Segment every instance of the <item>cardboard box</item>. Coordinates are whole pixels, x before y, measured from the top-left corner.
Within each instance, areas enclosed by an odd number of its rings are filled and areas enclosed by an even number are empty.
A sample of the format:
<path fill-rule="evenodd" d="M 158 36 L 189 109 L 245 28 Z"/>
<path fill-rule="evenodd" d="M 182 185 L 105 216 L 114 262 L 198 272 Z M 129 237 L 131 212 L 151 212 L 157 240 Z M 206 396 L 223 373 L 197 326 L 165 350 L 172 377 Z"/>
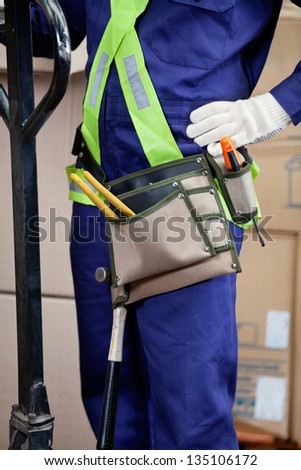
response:
<path fill-rule="evenodd" d="M 294 68 L 300 60 L 301 54 L 301 46 L 300 39 L 301 33 L 300 29 L 301 21 L 301 8 L 298 7 L 292 4 L 284 4 L 281 13 L 276 29 L 265 66 L 254 93 L 263 93 L 268 91 L 293 72 Z"/>
<path fill-rule="evenodd" d="M 288 438 L 290 433 L 291 405 L 290 395 L 292 375 L 291 367 L 292 343 L 291 325 L 295 321 L 294 298 L 297 287 L 295 281 L 295 262 L 298 245 L 298 237 L 294 234 L 283 234 L 271 231 L 271 239 L 263 249 L 248 233 L 242 250 L 241 259 L 243 272 L 238 276 L 237 316 L 239 344 L 239 362 L 238 379 L 236 399 L 233 413 L 236 420 L 256 425 L 256 427 L 269 431 L 282 438 Z"/>
<path fill-rule="evenodd" d="M 284 19 L 292 20 L 296 20 L 297 19 L 301 20 L 301 9 L 299 8 L 289 0 L 284 0 L 282 8 L 280 17 Z"/>
<path fill-rule="evenodd" d="M 78 341 L 74 300 L 47 298 L 42 298 L 43 320 L 44 364 L 44 383 L 46 387 L 51 414 L 54 418 L 54 436 L 53 449 L 58 450 L 83 449 L 92 450 L 96 448 L 96 440 L 89 423 L 82 404 L 81 397 L 79 370 Z M 16 315 L 16 300 L 14 295 L 0 294 L 1 316 L 0 343 L 0 450 L 7 450 L 9 443 L 9 421 L 11 414 L 11 408 L 13 404 L 18 403 L 17 344 Z"/>
<path fill-rule="evenodd" d="M 265 66 L 253 94 L 254 95 L 265 93 L 269 91 L 292 73 L 301 58 L 301 9 L 287 0 L 283 4 L 280 16 Z M 296 138 L 300 138 L 301 132 L 300 126 L 291 125 L 284 131 L 273 138 L 272 141 L 279 140 L 290 140 Z"/>
<path fill-rule="evenodd" d="M 255 183 L 256 192 L 259 200 L 263 217 L 261 224 L 265 230 L 301 231 L 301 138 L 290 141 L 288 140 L 276 141 L 272 140 L 249 146 L 249 152 L 260 167 L 260 172 Z"/>
<path fill-rule="evenodd" d="M 44 295 L 67 297 L 73 297 L 73 287 L 69 255 L 69 238 L 72 203 L 68 199 L 68 183 L 64 167 L 74 162 L 74 156 L 70 155 L 76 128 L 82 120 L 82 101 L 86 84 L 84 72 L 85 52 L 84 44 L 72 57 L 72 68 L 67 91 L 62 101 L 37 135 L 37 162 L 39 197 L 39 211 L 41 234 L 41 275 L 42 291 Z M 0 254 L 2 266 L 0 273 L 0 292 L 15 292 L 15 286 L 12 193 L 9 132 L 2 121 L 0 129 L 2 172 L 1 197 L 0 206 L 4 230 L 1 231 L 0 242 Z M 35 100 L 37 104 L 47 91 L 52 75 L 53 61 L 45 59 L 35 60 Z M 5 70 L 5 48 L 0 48 L 0 69 Z M 6 76 L 4 72 L 0 74 L 0 81 L 7 90 Z"/>
<path fill-rule="evenodd" d="M 86 46 L 86 41 L 83 41 L 80 45 L 76 50 L 72 52 L 72 56 L 71 65 L 70 75 L 83 71 L 85 67 L 87 57 Z M 33 67 L 35 72 L 48 73 L 52 74 L 53 70 L 53 59 L 33 58 Z M 6 49 L 1 44 L 0 49 L 0 72 L 6 72 L 7 68 Z"/>
<path fill-rule="evenodd" d="M 298 236 L 298 244 L 296 256 L 295 275 L 295 313 L 292 326 L 292 356 L 291 379 L 291 412 L 290 435 L 293 440 L 300 443 L 300 449 L 301 447 L 301 288 L 300 290 L 301 282 L 301 235 Z"/>

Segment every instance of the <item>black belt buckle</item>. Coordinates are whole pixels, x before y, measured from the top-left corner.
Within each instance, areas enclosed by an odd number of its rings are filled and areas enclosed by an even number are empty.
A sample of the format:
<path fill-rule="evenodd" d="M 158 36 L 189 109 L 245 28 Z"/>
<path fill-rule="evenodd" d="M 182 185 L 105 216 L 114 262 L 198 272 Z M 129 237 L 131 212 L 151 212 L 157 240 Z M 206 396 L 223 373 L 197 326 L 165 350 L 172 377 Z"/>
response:
<path fill-rule="evenodd" d="M 101 183 L 105 183 L 106 179 L 105 173 L 101 166 L 97 163 L 89 150 L 85 142 L 81 132 L 81 124 L 76 130 L 74 141 L 72 149 L 72 154 L 78 156 L 80 162 L 82 166 L 85 170 L 89 172 Z"/>

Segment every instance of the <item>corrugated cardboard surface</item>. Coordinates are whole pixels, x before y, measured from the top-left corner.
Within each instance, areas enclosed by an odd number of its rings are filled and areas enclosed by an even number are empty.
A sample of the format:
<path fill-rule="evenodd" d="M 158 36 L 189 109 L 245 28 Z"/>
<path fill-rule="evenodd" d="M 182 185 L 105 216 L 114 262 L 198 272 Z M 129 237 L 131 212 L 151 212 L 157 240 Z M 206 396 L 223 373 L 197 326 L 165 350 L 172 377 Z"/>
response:
<path fill-rule="evenodd" d="M 301 236 L 299 233 L 296 257 L 296 272 L 295 283 L 296 289 L 294 303 L 295 301 L 295 314 L 293 319 L 292 332 L 292 357 L 291 380 L 292 385 L 291 402 L 291 412 L 290 433 L 292 439 L 301 444 Z"/>
<path fill-rule="evenodd" d="M 269 229 L 301 231 L 301 127 L 292 124 L 273 138 L 263 143 L 248 146 L 249 152 L 259 165 L 261 171 L 255 184 L 264 217 L 270 218 L 268 225 Z M 295 67 L 300 60 L 301 56 L 301 9 L 287 1 L 283 6 L 281 18 L 278 24 L 265 67 L 253 95 L 267 92 L 292 73 Z"/>
<path fill-rule="evenodd" d="M 73 288 L 69 256 L 69 242 L 70 218 L 72 205 L 68 198 L 68 185 L 64 167 L 74 162 L 75 157 L 71 155 L 71 151 L 75 130 L 82 120 L 82 101 L 84 94 L 86 82 L 84 72 L 86 57 L 86 45 L 85 40 L 77 50 L 72 53 L 71 69 L 68 87 L 62 101 L 37 135 L 37 156 L 39 203 L 39 215 L 41 242 L 41 278 L 43 294 L 64 297 L 73 297 Z M 0 192 L 0 207 L 4 230 L 1 230 L 0 241 L 0 255 L 2 268 L 0 272 L 0 292 L 15 292 L 12 208 L 10 147 L 8 131 L 3 122 L 0 126 L 2 182 Z M 47 91 L 50 85 L 53 68 L 53 61 L 48 59 L 34 59 L 35 81 L 35 102 L 38 103 Z M 6 53 L 5 48 L 0 46 L 0 77 L 0 81 L 7 91 L 6 71 Z"/>
<path fill-rule="evenodd" d="M 301 301 L 298 286 L 301 282 L 300 271 L 297 278 L 296 260 L 300 251 L 298 247 L 298 234 L 301 230 L 301 135 L 300 126 L 291 126 L 270 141 L 254 145 L 249 145 L 249 151 L 260 167 L 261 171 L 255 183 L 256 191 L 260 202 L 263 218 L 260 225 L 271 236 L 277 231 L 276 242 L 268 242 L 266 247 L 262 250 L 253 243 L 245 243 L 242 255 L 243 272 L 238 278 L 238 306 L 237 310 L 240 342 L 239 348 L 240 364 L 236 404 L 234 410 L 237 419 L 244 420 L 284 438 L 301 439 L 301 380 L 300 376 L 301 364 L 300 339 L 296 333 L 296 326 L 301 332 Z M 301 10 L 289 2 L 285 2 L 266 66 L 254 93 L 265 93 L 291 73 L 301 57 Z M 291 322 L 291 335 L 287 349 L 266 348 L 266 329 L 272 328 L 267 318 L 280 319 L 286 317 L 284 312 L 288 312 Z M 287 231 L 292 231 L 296 235 L 287 235 Z M 274 420 L 266 419 L 270 415 Z"/>
<path fill-rule="evenodd" d="M 42 303 L 43 319 L 44 365 L 44 382 L 46 386 L 51 413 L 54 418 L 54 442 L 53 446 L 54 450 L 83 449 L 95 449 L 96 440 L 92 432 L 83 408 L 80 396 L 79 367 L 77 332 L 75 308 L 73 300 L 44 298 Z M 14 296 L 0 294 L 1 316 L 0 343 L 0 449 L 8 449 L 8 426 L 12 405 L 18 402 L 17 368 L 16 309 Z"/>
<path fill-rule="evenodd" d="M 281 18 L 286 19 L 293 20 L 297 19 L 301 19 L 301 9 L 299 8 L 289 0 L 284 0 L 282 9 L 281 14 Z"/>
<path fill-rule="evenodd" d="M 275 141 L 269 141 L 248 147 L 253 157 L 260 167 L 260 172 L 255 183 L 256 192 L 259 200 L 263 217 L 261 225 L 267 229 L 297 231 L 301 231 L 301 137 L 300 139 Z"/>
<path fill-rule="evenodd" d="M 301 127 L 290 125 L 287 129 L 272 139 L 262 143 L 248 146 L 249 152 L 259 165 L 261 171 L 255 183 L 256 191 L 260 202 L 263 218 L 260 225 L 268 237 L 272 237 L 275 241 L 269 241 L 262 250 L 259 244 L 247 241 L 244 246 L 241 257 L 243 273 L 238 276 L 238 299 L 237 312 L 240 342 L 239 347 L 240 364 L 236 403 L 234 409 L 234 415 L 240 420 L 244 420 L 284 438 L 301 441 L 301 344 L 299 332 L 301 331 L 301 247 L 300 243 L 301 221 Z M 301 9 L 292 4 L 287 0 L 284 4 L 265 68 L 253 95 L 268 91 L 292 73 L 301 56 Z M 281 349 L 266 347 L 267 338 L 273 334 L 273 324 L 269 319 L 274 322 L 274 334 L 277 334 L 277 321 L 285 321 L 288 314 L 290 318 L 290 336 L 287 348 Z M 262 419 L 270 416 L 274 419 Z"/>
<path fill-rule="evenodd" d="M 80 45 L 76 50 L 72 52 L 71 68 L 70 72 L 71 76 L 72 74 L 80 72 L 84 70 L 87 56 L 86 47 L 86 41 L 83 41 Z M 48 73 L 52 73 L 53 69 L 53 60 L 51 59 L 37 58 L 33 58 L 33 65 L 36 72 Z M 7 68 L 6 63 L 6 49 L 0 44 L 0 71 L 6 71 Z"/>
<path fill-rule="evenodd" d="M 59 106 L 39 133 L 37 139 L 37 157 L 39 201 L 41 264 L 41 273 L 43 294 L 48 295 L 68 297 L 74 296 L 69 257 L 69 242 L 70 218 L 72 205 L 68 198 L 68 184 L 64 167 L 74 162 L 74 156 L 71 155 L 71 151 L 75 130 L 81 121 L 82 115 L 81 107 L 85 84 L 84 73 L 71 74 L 67 92 Z M 0 128 L 2 171 L 2 182 L 0 190 L 0 208 L 3 219 L 3 228 L 0 235 L 0 254 L 2 268 L 0 272 L 0 292 L 14 292 L 15 288 L 14 273 L 14 263 L 12 209 L 12 193 L 9 135 L 3 123 Z M 47 90 L 50 75 L 39 73 L 36 77 L 36 101 L 38 102 Z M 0 81 L 3 82 L 4 76 L 0 76 Z"/>
<path fill-rule="evenodd" d="M 288 20 L 286 15 L 279 21 L 277 27 L 265 66 L 258 83 L 253 93 L 255 95 L 265 93 L 269 91 L 292 73 L 301 57 L 301 8 L 292 6 L 294 13 L 296 9 L 299 16 L 295 15 L 295 19 Z M 277 140 L 290 140 L 294 138 L 300 138 L 300 126 L 290 125 L 287 129 L 276 136 L 270 142 Z M 250 146 L 250 151 L 258 145 Z"/>
<path fill-rule="evenodd" d="M 75 306 L 73 300 L 44 298 L 42 302 L 43 320 L 44 366 L 44 382 L 46 386 L 51 413 L 54 417 L 54 442 L 53 446 L 54 450 L 83 449 L 96 449 L 96 440 L 91 430 L 81 402 L 79 375 L 78 345 Z M 7 449 L 9 442 L 8 426 L 12 405 L 18 402 L 17 367 L 17 357 L 16 318 L 15 296 L 0 294 L 1 316 L 0 343 L 0 449 Z"/>
<path fill-rule="evenodd" d="M 291 325 L 295 318 L 294 299 L 296 292 L 295 274 L 298 243 L 297 236 L 273 232 L 269 232 L 270 239 L 263 248 L 247 233 L 248 238 L 244 244 L 241 256 L 241 260 L 243 272 L 238 277 L 237 317 L 239 342 L 239 366 L 237 391 L 234 414 L 235 419 L 252 423 L 261 428 L 270 431 L 283 438 L 289 438 L 290 414 L 291 410 L 290 389 L 292 376 L 291 367 L 292 342 Z"/>

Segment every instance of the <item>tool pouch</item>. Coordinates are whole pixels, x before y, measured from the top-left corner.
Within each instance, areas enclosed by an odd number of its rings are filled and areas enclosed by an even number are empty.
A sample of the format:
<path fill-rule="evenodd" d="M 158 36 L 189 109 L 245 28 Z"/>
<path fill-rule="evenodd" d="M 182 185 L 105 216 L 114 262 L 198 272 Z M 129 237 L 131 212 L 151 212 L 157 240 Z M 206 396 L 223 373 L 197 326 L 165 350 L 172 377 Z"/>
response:
<path fill-rule="evenodd" d="M 213 173 L 218 182 L 218 184 L 223 195 L 232 218 L 235 223 L 244 224 L 253 219 L 258 213 L 257 201 L 254 188 L 251 167 L 252 159 L 245 148 L 240 148 L 239 151 L 243 164 L 242 169 L 236 172 L 227 169 L 222 155 L 218 157 L 208 157 L 208 162 Z"/>
<path fill-rule="evenodd" d="M 107 229 L 110 251 L 113 305 L 128 304 L 141 299 L 180 288 L 227 273 L 239 272 L 241 268 L 233 239 L 206 156 L 203 154 L 183 159 L 176 163 L 161 165 L 133 174 L 110 183 L 112 193 L 116 195 L 137 214 L 132 217 L 121 217 L 117 219 L 107 219 Z"/>

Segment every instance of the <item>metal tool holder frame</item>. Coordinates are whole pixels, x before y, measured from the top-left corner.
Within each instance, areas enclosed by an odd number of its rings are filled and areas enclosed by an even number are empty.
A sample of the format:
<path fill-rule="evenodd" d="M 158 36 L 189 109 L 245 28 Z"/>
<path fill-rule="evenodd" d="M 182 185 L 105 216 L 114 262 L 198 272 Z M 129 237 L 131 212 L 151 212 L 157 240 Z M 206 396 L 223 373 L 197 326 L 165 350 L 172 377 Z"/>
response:
<path fill-rule="evenodd" d="M 70 74 L 71 54 L 70 39 L 65 18 L 57 0 L 5 0 L 5 38 L 7 53 L 8 94 L 0 84 L 0 113 L 10 133 L 13 209 L 15 268 L 17 324 L 18 365 L 18 404 L 12 406 L 9 428 L 9 449 L 17 450 L 24 449 L 52 449 L 54 417 L 51 415 L 43 375 L 42 311 L 41 304 L 40 255 L 38 220 L 39 215 L 36 152 L 36 135 L 55 109 L 65 94 Z M 34 79 L 32 58 L 33 50 L 31 29 L 30 8 L 35 3 L 40 6 L 48 21 L 52 37 L 54 64 L 52 82 L 47 92 L 36 107 L 34 103 Z M 32 241 L 32 233 L 37 233 L 36 242 Z"/>

